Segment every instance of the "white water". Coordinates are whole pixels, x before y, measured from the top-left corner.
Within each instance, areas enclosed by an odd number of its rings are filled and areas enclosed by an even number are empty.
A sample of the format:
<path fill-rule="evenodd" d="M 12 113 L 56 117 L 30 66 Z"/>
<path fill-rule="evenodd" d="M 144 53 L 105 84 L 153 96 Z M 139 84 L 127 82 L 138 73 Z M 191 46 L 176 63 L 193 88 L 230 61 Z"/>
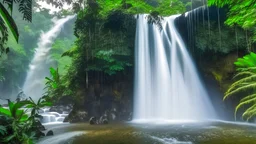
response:
<path fill-rule="evenodd" d="M 162 31 L 155 25 L 151 25 L 147 23 L 146 15 L 139 15 L 137 21 L 136 39 L 135 52 L 136 59 L 135 76 L 135 89 L 134 94 L 135 98 L 134 117 L 134 121 L 170 120 L 175 121 L 188 121 L 193 120 L 198 121 L 216 118 L 215 112 L 204 87 L 201 82 L 195 67 L 182 39 L 176 29 L 174 23 L 175 18 L 179 16 L 177 15 L 166 17 L 162 23 L 163 27 Z"/>
<path fill-rule="evenodd" d="M 58 20 L 54 20 L 54 24 L 52 28 L 47 32 L 46 33 L 42 33 L 39 40 L 38 45 L 35 52 L 34 57 L 31 62 L 29 68 L 26 79 L 24 83 L 23 90 L 27 97 L 31 97 L 35 100 L 37 100 L 42 96 L 44 92 L 45 82 L 45 77 L 49 76 L 49 69 L 52 63 L 49 52 L 54 41 L 59 34 L 64 24 L 68 21 L 74 18 L 76 16 L 68 16 L 66 17 Z"/>
<path fill-rule="evenodd" d="M 39 142 L 37 143 L 40 144 L 59 144 L 68 143 L 72 143 L 72 138 L 77 137 L 75 136 L 79 136 L 87 133 L 80 131 L 76 131 L 74 132 L 70 132 L 62 134 L 46 139 Z"/>

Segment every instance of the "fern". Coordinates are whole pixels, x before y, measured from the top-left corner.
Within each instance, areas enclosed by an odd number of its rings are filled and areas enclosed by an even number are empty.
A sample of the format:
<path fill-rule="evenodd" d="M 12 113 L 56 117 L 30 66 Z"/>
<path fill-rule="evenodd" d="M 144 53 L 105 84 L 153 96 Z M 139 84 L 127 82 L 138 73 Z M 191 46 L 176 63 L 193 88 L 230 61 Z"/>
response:
<path fill-rule="evenodd" d="M 256 88 L 256 54 L 251 52 L 251 53 L 247 55 L 242 58 L 240 58 L 234 63 L 237 67 L 237 69 L 235 69 L 239 72 L 234 76 L 234 79 L 237 79 L 229 88 L 226 92 L 224 96 L 223 100 L 225 100 L 231 96 L 234 95 L 238 94 L 242 94 L 242 92 L 247 92 L 247 95 L 246 95 L 242 98 L 237 106 L 236 106 L 234 115 L 236 120 L 238 110 L 242 107 L 246 105 L 250 105 L 248 109 L 246 109 L 242 115 L 242 118 L 248 121 L 249 120 L 255 116 L 256 116 L 256 93 L 249 93 L 248 95 L 248 92 L 255 92 Z"/>
<path fill-rule="evenodd" d="M 250 83 L 242 84 L 243 85 L 239 87 L 234 90 L 233 90 L 229 92 L 225 93 L 224 100 L 231 96 L 232 95 L 242 92 L 247 91 L 252 89 L 256 89 L 256 83 L 254 82 Z"/>
<path fill-rule="evenodd" d="M 255 103 L 256 101 L 256 95 L 252 95 L 250 96 L 249 96 L 247 100 L 242 102 L 240 100 L 240 103 L 236 106 L 235 111 L 235 119 L 236 117 L 237 111 L 243 106 Z"/>
<path fill-rule="evenodd" d="M 253 105 L 244 112 L 242 116 L 244 120 L 245 119 L 247 122 L 249 120 L 256 115 L 256 104 Z"/>
<path fill-rule="evenodd" d="M 23 19 L 26 20 L 30 22 L 32 21 L 32 0 L 18 0 L 19 2 L 19 10 L 23 15 Z"/>

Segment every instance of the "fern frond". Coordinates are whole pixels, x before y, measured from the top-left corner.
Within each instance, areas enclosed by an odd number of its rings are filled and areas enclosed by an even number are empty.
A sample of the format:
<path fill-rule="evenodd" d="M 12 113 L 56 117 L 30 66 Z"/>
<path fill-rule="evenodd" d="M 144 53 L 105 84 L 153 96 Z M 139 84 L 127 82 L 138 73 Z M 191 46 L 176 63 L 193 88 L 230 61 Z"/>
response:
<path fill-rule="evenodd" d="M 242 71 L 244 72 L 240 72 L 233 77 L 233 79 L 235 79 L 239 77 L 249 75 L 249 76 L 252 75 L 256 74 L 256 73 L 251 72 L 247 71 Z"/>
<path fill-rule="evenodd" d="M 241 102 L 236 106 L 235 111 L 235 120 L 236 118 L 237 111 L 243 106 L 246 105 L 253 103 L 255 103 L 256 101 L 256 96 L 255 98 L 256 94 L 254 94 L 254 98 L 245 100 L 246 101 Z"/>
<path fill-rule="evenodd" d="M 229 92 L 226 92 L 223 99 L 224 100 L 231 96 L 232 95 L 236 94 L 240 92 L 245 91 L 247 90 L 256 88 L 256 83 L 254 82 L 252 83 L 244 84 L 246 85 L 242 86 L 237 88 L 236 89 Z"/>
<path fill-rule="evenodd" d="M 256 104 L 253 105 L 244 112 L 242 116 L 243 119 L 246 119 L 246 121 L 250 120 L 252 117 L 256 115 Z"/>
<path fill-rule="evenodd" d="M 19 0 L 19 10 L 23 15 L 23 19 L 28 21 L 31 22 L 32 20 L 32 0 Z"/>
<path fill-rule="evenodd" d="M 253 98 L 256 97 L 256 94 L 253 94 L 249 95 L 241 99 L 240 102 L 243 102 Z"/>
<path fill-rule="evenodd" d="M 246 82 L 251 82 L 255 80 L 256 83 L 256 74 L 255 74 L 253 75 L 252 75 L 248 77 L 243 78 L 237 81 L 231 85 L 227 92 L 229 92 L 238 86 L 244 84 Z"/>
<path fill-rule="evenodd" d="M 243 72 L 244 71 L 252 71 L 256 70 L 256 67 L 251 67 L 247 68 L 238 68 L 235 70 Z"/>

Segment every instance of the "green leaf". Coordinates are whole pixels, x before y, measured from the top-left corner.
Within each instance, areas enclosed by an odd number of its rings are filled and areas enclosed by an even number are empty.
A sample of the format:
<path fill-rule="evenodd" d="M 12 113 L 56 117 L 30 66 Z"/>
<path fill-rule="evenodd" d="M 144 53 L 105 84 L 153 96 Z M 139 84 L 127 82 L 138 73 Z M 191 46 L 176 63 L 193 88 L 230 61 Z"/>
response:
<path fill-rule="evenodd" d="M 19 36 L 18 29 L 12 17 L 11 16 L 2 4 L 0 2 L 0 15 L 3 19 L 5 23 L 6 23 L 8 27 L 11 31 L 11 32 L 13 35 L 17 43 L 19 39 Z"/>
<path fill-rule="evenodd" d="M 2 140 L 4 141 L 2 142 L 8 142 L 12 140 L 15 136 L 15 134 L 11 134 L 13 135 L 8 136 Z"/>
<path fill-rule="evenodd" d="M 6 109 L 2 107 L 0 107 L 0 114 L 1 114 L 11 117 L 12 115 L 9 109 Z"/>
<path fill-rule="evenodd" d="M 0 133 L 1 135 L 5 135 L 7 132 L 7 130 L 5 126 L 0 125 Z"/>

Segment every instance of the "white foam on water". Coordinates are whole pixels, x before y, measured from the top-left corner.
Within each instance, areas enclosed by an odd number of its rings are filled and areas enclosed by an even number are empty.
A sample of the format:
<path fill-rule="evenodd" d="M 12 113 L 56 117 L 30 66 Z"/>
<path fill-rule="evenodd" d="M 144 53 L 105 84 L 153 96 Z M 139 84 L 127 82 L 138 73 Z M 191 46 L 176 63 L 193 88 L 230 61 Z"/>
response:
<path fill-rule="evenodd" d="M 155 136 L 151 136 L 151 138 L 160 142 L 164 144 L 194 144 L 191 142 L 178 141 L 177 139 L 173 138 L 160 138 Z"/>

